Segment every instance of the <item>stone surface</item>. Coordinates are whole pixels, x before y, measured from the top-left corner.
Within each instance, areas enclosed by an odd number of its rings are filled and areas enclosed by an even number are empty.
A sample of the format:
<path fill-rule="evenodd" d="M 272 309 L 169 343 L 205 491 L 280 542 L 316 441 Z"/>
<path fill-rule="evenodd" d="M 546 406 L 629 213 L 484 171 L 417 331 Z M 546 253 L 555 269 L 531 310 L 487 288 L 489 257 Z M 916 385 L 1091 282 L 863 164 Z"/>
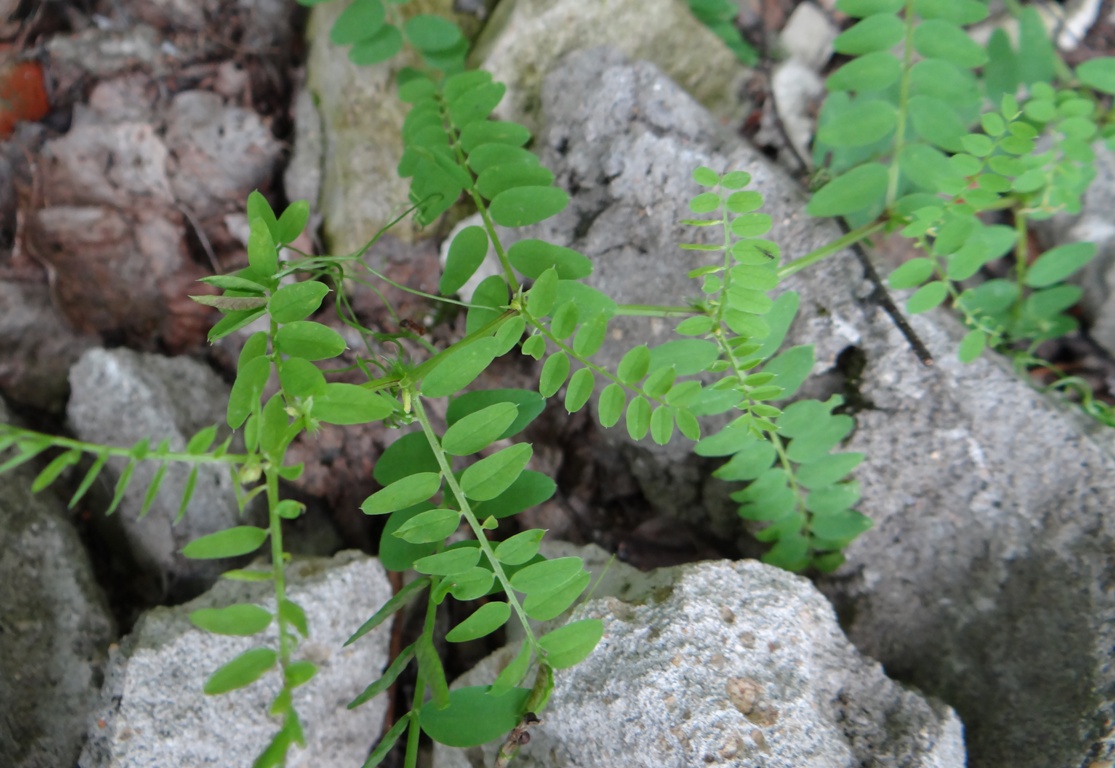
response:
<path fill-rule="evenodd" d="M 477 42 L 472 58 L 473 64 L 491 72 L 495 79 L 507 85 L 507 93 L 496 114 L 514 119 L 535 131 L 541 127 L 540 100 L 543 79 L 569 51 L 609 45 L 631 57 L 652 61 L 727 124 L 738 124 L 746 113 L 738 95 L 747 78 L 747 70 L 718 38 L 693 16 L 684 0 L 506 0 L 499 4 Z"/>
<path fill-rule="evenodd" d="M 880 665 L 858 653 L 840 631 L 830 605 L 807 580 L 752 561 L 714 561 L 654 572 L 648 577 L 630 569 L 613 577 L 609 586 L 623 588 L 625 596 L 596 598 L 574 611 L 572 619 L 599 618 L 605 622 L 604 638 L 593 654 L 578 666 L 557 673 L 554 695 L 515 764 L 530 768 L 584 767 L 681 768 L 706 764 L 775 767 L 890 765 L 959 768 L 965 764 L 962 727 L 954 712 L 887 679 Z M 438 748 L 435 767 L 451 768 L 491 765 L 497 744 L 469 751 Z M 457 684 L 482 684 L 514 657 L 504 648 Z"/>
<path fill-rule="evenodd" d="M 780 34 L 780 42 L 788 55 L 815 72 L 820 72 L 831 57 L 833 52 L 832 44 L 838 34 L 839 30 L 826 13 L 811 2 L 802 2 L 795 7 Z"/>
<path fill-rule="evenodd" d="M 73 331 L 58 310 L 52 306 L 49 286 L 44 283 L 0 281 L 0 364 L 0 390 L 14 401 L 52 412 L 62 412 L 69 392 L 68 371 L 81 354 L 96 343 L 96 339 Z"/>
<path fill-rule="evenodd" d="M 250 191 L 267 185 L 282 148 L 259 115 L 252 111 L 228 104 L 217 93 L 194 90 L 178 94 L 171 103 L 166 116 L 165 142 L 171 159 L 168 163 L 171 187 L 178 205 L 185 207 L 202 222 L 228 213 L 242 211 Z"/>
<path fill-rule="evenodd" d="M 1111 590 L 1115 462 L 1110 439 L 1094 438 L 1076 414 L 1037 394 L 998 361 L 986 358 L 964 367 L 954 360 L 960 328 L 940 312 L 911 319 L 938 361 L 924 368 L 878 304 L 854 254 L 842 251 L 785 283 L 802 294 L 802 310 L 788 342 L 815 344 L 819 379 L 806 386 L 815 397 L 840 392 L 858 411 L 858 427 L 845 449 L 865 451 L 868 459 L 856 473 L 863 487 L 862 510 L 877 526 L 850 547 L 847 565 L 825 584 L 858 647 L 883 662 L 890 672 L 953 705 L 965 722 L 972 768 L 1045 768 L 1111 758 L 1115 679 L 1110 650 L 1115 644 L 1115 595 Z M 687 216 L 686 201 L 698 188 L 689 180 L 692 168 L 747 169 L 762 194 L 787 262 L 840 237 L 835 225 L 806 217 L 802 191 L 754 150 L 722 131 L 712 117 L 649 64 L 626 64 L 614 53 L 596 51 L 573 55 L 547 81 L 543 104 L 551 124 L 541 136 L 544 161 L 573 196 L 569 209 L 541 226 L 518 232 L 579 249 L 597 262 L 592 282 L 625 303 L 683 301 L 698 289 L 684 274 L 696 261 L 674 245 L 695 235 L 674 223 Z M 663 449 L 630 445 L 620 429 L 605 436 L 627 456 L 650 502 L 663 511 L 706 519 L 711 527 L 729 525 L 715 514 L 726 487 L 686 457 L 689 447 L 679 440 Z M 618 319 L 613 327 L 621 336 L 657 343 L 672 338 L 671 324 Z M 606 346 L 600 360 L 612 365 L 626 345 Z"/>
<path fill-rule="evenodd" d="M 745 112 L 738 97 L 747 71 L 720 40 L 693 16 L 684 0 L 505 0 L 499 4 L 477 42 L 470 62 L 492 73 L 495 79 L 508 85 L 508 92 L 496 113 L 515 119 L 535 131 L 540 127 L 539 102 L 542 80 L 562 56 L 574 50 L 604 45 L 613 46 L 632 57 L 652 61 L 718 117 L 731 124 L 740 123 Z"/>
<path fill-rule="evenodd" d="M 95 580 L 87 554 L 60 501 L 48 491 L 33 496 L 29 490 L 35 473 L 26 467 L 0 475 L 0 582 L 4 585 L 0 592 L 0 764 L 9 768 L 53 768 L 73 765 L 81 748 L 87 719 L 96 704 L 109 644 L 115 637 L 115 627 L 104 595 Z M 12 423 L 12 418 L 0 399 L 0 422 Z"/>
<path fill-rule="evenodd" d="M 249 648 L 276 646 L 274 626 L 256 638 L 215 635 L 195 628 L 187 616 L 192 610 L 253 601 L 273 611 L 275 602 L 269 584 L 223 581 L 202 597 L 176 608 L 156 608 L 145 615 L 112 655 L 100 704 L 90 727 L 89 741 L 79 761 L 79 768 L 147 768 L 151 766 L 249 766 L 279 727 L 266 713 L 280 687 L 275 670 L 250 686 L 212 698 L 201 693 L 204 681 L 217 667 Z M 319 666 L 314 679 L 294 692 L 294 705 L 303 725 L 307 748 L 293 747 L 286 764 L 292 768 L 348 768 L 359 765 L 380 732 L 388 702 L 381 696 L 350 712 L 345 706 L 380 674 L 387 662 L 390 621 L 347 648 L 341 645 L 393 593 L 380 562 L 355 551 L 346 551 L 330 559 L 297 560 L 287 569 L 287 596 L 306 610 L 310 633 L 296 652 L 295 658 L 308 658 Z"/>
<path fill-rule="evenodd" d="M 409 180 L 398 177 L 396 169 L 402 154 L 401 125 L 409 107 L 398 100 L 395 91 L 395 77 L 399 68 L 415 63 L 404 56 L 383 64 L 357 67 L 348 58 L 348 48 L 334 45 L 329 39 L 331 27 L 345 7 L 343 3 L 326 3 L 314 8 L 307 29 L 308 46 L 306 88 L 318 110 L 320 121 L 300 113 L 296 122 L 295 152 L 320 157 L 323 166 L 319 185 L 307 185 L 298 195 L 308 194 L 316 186 L 320 188 L 317 204 L 323 220 L 324 233 L 330 253 L 349 254 L 367 243 L 375 233 L 403 212 L 408 202 Z M 423 0 L 406 4 L 407 13 L 450 13 L 453 0 Z M 409 218 L 392 229 L 392 235 L 410 241 L 417 233 Z M 312 171 L 300 166 L 299 176 L 312 181 Z"/>
<path fill-rule="evenodd" d="M 120 349 L 112 350 L 94 349 L 84 354 L 70 372 L 72 396 L 67 409 L 69 421 L 80 440 L 128 447 L 147 437 L 153 447 L 166 438 L 172 450 L 181 450 L 195 433 L 212 424 L 223 424 L 229 388 L 213 371 L 191 358 L 168 358 Z M 179 553 L 180 549 L 195 538 L 242 523 L 226 465 L 201 466 L 193 498 L 181 522 L 174 523 L 190 470 L 185 464 L 169 464 L 161 491 L 146 517 L 138 519 L 146 490 L 157 469 L 157 462 L 138 463 L 119 510 L 109 518 L 96 514 L 95 521 L 127 556 L 135 561 L 151 583 L 147 591 L 157 598 L 169 594 L 191 596 L 198 594 L 231 564 L 227 561 L 188 560 Z M 124 466 L 123 460 L 112 459 L 104 470 L 111 489 Z"/>

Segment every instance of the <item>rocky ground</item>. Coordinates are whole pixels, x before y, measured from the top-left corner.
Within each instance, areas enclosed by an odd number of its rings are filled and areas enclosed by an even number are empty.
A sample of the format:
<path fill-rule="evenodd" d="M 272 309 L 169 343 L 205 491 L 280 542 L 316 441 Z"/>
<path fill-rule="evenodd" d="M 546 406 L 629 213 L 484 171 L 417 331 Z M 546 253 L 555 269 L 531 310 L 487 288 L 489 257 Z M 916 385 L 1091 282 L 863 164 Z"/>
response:
<path fill-rule="evenodd" d="M 1040 395 L 998 360 L 956 363 L 957 323 L 941 311 L 912 322 L 938 363 L 926 369 L 875 299 L 857 257 L 845 251 L 793 280 L 804 304 L 791 341 L 818 345 L 814 396 L 844 395 L 858 423 L 846 449 L 864 451 L 862 510 L 876 525 L 849 550 L 847 566 L 814 583 L 744 560 L 762 553 L 704 462 L 679 443 L 653 450 L 554 406 L 531 427 L 536 469 L 556 477 L 559 493 L 520 522 L 583 550 L 590 564 L 613 552 L 648 575 L 623 567 L 583 610 L 609 623 L 601 655 L 563 680 L 524 765 L 942 766 L 1111 766 L 1115 755 L 1114 578 L 1115 438 L 1072 408 Z M 121 445 L 149 435 L 181 443 L 203 425 L 220 422 L 243 335 L 206 345 L 215 314 L 185 297 L 208 290 L 195 280 L 245 265 L 246 195 L 258 188 L 276 205 L 308 198 L 314 211 L 305 249 L 352 250 L 392 217 L 406 192 L 395 177 L 400 116 L 389 67 L 355 68 L 326 39 L 337 2 L 308 13 L 288 0 L 149 0 L 0 2 L 0 34 L 10 67 L 41 66 L 45 95 L 0 144 L 0 420 Z M 536 150 L 574 200 L 558 219 L 508 237 L 544 237 L 594 258 L 596 285 L 630 302 L 692 292 L 676 265 L 690 171 L 697 165 L 747 168 L 754 176 L 785 254 L 799 256 L 840 234 L 803 213 L 809 137 L 841 16 L 826 4 L 740 0 L 739 26 L 765 55 L 759 68 L 745 68 L 675 0 L 508 0 L 494 16 L 488 4 L 425 0 L 478 33 L 475 60 L 510 86 L 502 114 L 532 127 Z M 185 542 L 238 519 L 225 475 L 208 477 L 184 524 L 175 526 L 176 499 L 136 519 L 143 491 L 106 520 L 109 488 L 70 511 L 50 493 L 29 497 L 30 472 L 0 476 L 0 582 L 14 586 L 0 598 L 0 713 L 0 764 L 20 766 L 247 765 L 266 739 L 265 691 L 236 704 L 256 711 L 238 721 L 200 697 L 165 693 L 195 688 L 229 648 L 214 648 L 184 620 L 185 610 L 231 598 L 209 588 L 220 568 L 200 568 L 177 553 Z M 286 492 L 310 509 L 286 536 L 292 551 L 309 559 L 294 582 L 317 607 L 315 649 L 325 667 L 306 728 L 320 735 L 298 765 L 357 766 L 380 728 L 399 712 L 410 680 L 352 721 L 342 707 L 411 631 L 403 621 L 369 639 L 359 656 L 336 649 L 392 589 L 375 557 L 380 530 L 357 506 L 376 486 L 370 468 L 397 435 L 386 428 L 325 428 L 292 452 L 308 469 Z M 1046 239 L 1096 239 L 1105 255 L 1088 279 L 1084 332 L 1044 351 L 1052 362 L 1084 377 L 1108 400 L 1115 378 L 1114 228 L 1107 224 L 1115 161 L 1106 155 L 1083 217 L 1048 227 Z M 400 284 L 436 293 L 439 249 L 454 221 L 422 233 L 403 225 L 382 240 L 368 258 Z M 425 328 L 435 344 L 457 338 L 463 325 L 413 295 L 387 288 L 399 318 Z M 1115 28 L 1108 8 L 1066 44 L 1070 60 L 1106 51 Z M 507 663 L 507 648 L 452 645 L 446 670 L 455 675 Z M 356 286 L 350 299 L 366 325 L 390 331 L 397 323 L 374 292 Z M 514 355 L 491 369 L 487 386 L 532 386 L 533 367 Z M 441 751 L 435 765 L 483 765 L 481 755 Z M 236 733 L 244 753 L 213 748 L 222 725 Z M 661 342 L 667 329 L 630 328 Z M 169 718 L 178 724 L 175 740 L 160 731 Z M 645 593 L 665 588 L 671 598 L 647 601 Z M 326 309 L 317 320 L 344 326 Z"/>

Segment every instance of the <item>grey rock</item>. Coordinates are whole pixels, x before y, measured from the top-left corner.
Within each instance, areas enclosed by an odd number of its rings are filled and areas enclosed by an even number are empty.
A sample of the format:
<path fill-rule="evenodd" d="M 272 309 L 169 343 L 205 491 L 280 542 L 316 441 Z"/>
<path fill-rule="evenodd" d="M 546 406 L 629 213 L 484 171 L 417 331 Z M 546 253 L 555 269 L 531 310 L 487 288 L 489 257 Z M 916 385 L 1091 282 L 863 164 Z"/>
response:
<path fill-rule="evenodd" d="M 11 400 L 51 412 L 62 412 L 69 393 L 67 377 L 70 368 L 84 352 L 96 343 L 95 339 L 74 331 L 54 307 L 49 287 L 45 284 L 37 284 L 0 281 L 0 305 L 4 308 L 0 315 L 0 388 Z"/>
<path fill-rule="evenodd" d="M 89 558 L 61 503 L 48 491 L 33 496 L 29 490 L 35 474 L 25 467 L 0 476 L 0 582 L 5 586 L 0 592 L 0 765 L 12 768 L 54 768 L 73 765 L 82 745 L 87 718 L 96 704 L 109 645 L 115 638 L 115 627 L 104 595 L 95 580 Z M 0 422 L 14 422 L 0 400 Z"/>
<path fill-rule="evenodd" d="M 938 363 L 923 367 L 886 314 L 869 298 L 872 289 L 853 253 L 841 252 L 785 282 L 802 295 L 802 310 L 787 342 L 816 345 L 814 396 L 840 392 L 861 409 L 848 450 L 862 450 L 868 457 L 857 473 L 865 495 L 859 507 L 877 526 L 849 548 L 847 565 L 824 586 L 847 620 L 850 639 L 894 674 L 954 706 L 965 723 L 972 768 L 1041 768 L 1082 764 L 1112 756 L 1115 673 L 1109 651 L 1115 644 L 1115 600 L 1111 591 L 1115 462 L 1109 441 L 1096 440 L 1077 414 L 1036 393 L 1001 362 L 986 357 L 964 367 L 954 357 L 961 330 L 947 314 L 936 313 L 911 319 Z M 573 55 L 547 80 L 543 103 L 549 119 L 543 158 L 565 188 L 577 190 L 567 211 L 520 236 L 539 236 L 580 250 L 596 261 L 595 284 L 623 302 L 676 302 L 698 290 L 683 274 L 697 262 L 674 245 L 695 235 L 676 225 L 697 187 L 688 180 L 693 167 L 746 169 L 762 194 L 787 262 L 840 237 L 835 225 L 806 217 L 803 192 L 755 150 L 721 131 L 713 118 L 649 64 L 626 64 L 614 53 L 596 51 Z M 616 429 L 608 438 L 628 456 L 649 500 L 662 511 L 707 516 L 713 526 L 729 524 L 713 514 L 725 487 L 686 457 L 688 446 L 679 440 L 663 449 L 633 446 Z M 657 343 L 672 338 L 672 324 L 618 319 L 614 328 L 621 336 Z M 604 347 L 603 364 L 613 365 L 627 344 Z"/>
<path fill-rule="evenodd" d="M 202 220 L 231 211 L 240 211 L 247 196 L 252 190 L 267 185 L 281 154 L 281 145 L 272 135 L 270 129 L 255 112 L 226 104 L 219 94 L 198 90 L 179 93 L 173 100 L 167 113 L 165 141 L 172 160 L 168 162 L 172 188 L 177 201 Z"/>
<path fill-rule="evenodd" d="M 94 349 L 84 354 L 70 372 L 72 395 L 66 413 L 78 438 L 90 442 L 127 447 L 147 437 L 153 447 L 166 438 L 172 450 L 182 450 L 192 436 L 207 426 L 223 423 L 229 388 L 213 371 L 191 358 L 168 358 L 121 349 L 112 350 Z M 127 557 L 131 557 L 154 584 L 150 588 L 157 597 L 166 594 L 198 594 L 231 564 L 227 561 L 188 560 L 180 554 L 181 548 L 194 539 L 242 523 L 228 469 L 221 464 L 200 467 L 195 492 L 182 521 L 174 523 L 191 468 L 183 464 L 169 464 L 161 491 L 145 518 L 138 519 L 146 490 L 158 467 L 156 462 L 138 462 L 118 512 L 109 518 L 97 514 L 96 519 Z M 113 486 L 124 466 L 124 459 L 112 459 L 104 471 Z"/>
<path fill-rule="evenodd" d="M 269 742 L 280 724 L 266 713 L 280 689 L 277 671 L 272 670 L 248 687 L 214 697 L 202 694 L 202 684 L 217 667 L 252 647 L 276 647 L 275 624 L 262 635 L 251 638 L 210 634 L 195 627 L 187 618 L 192 610 L 252 601 L 273 611 L 274 598 L 269 584 L 223 581 L 202 597 L 175 608 L 157 608 L 147 613 L 112 655 L 100 705 L 90 726 L 89 741 L 79 760 L 79 768 L 148 768 L 152 766 L 249 766 Z M 379 561 L 350 550 L 331 559 L 297 560 L 287 568 L 287 597 L 305 608 L 310 632 L 294 655 L 314 662 L 319 668 L 312 680 L 294 691 L 294 705 L 305 731 L 306 748 L 293 747 L 286 764 L 292 768 L 349 768 L 360 765 L 379 733 L 388 705 L 383 695 L 350 712 L 345 707 L 386 667 L 390 633 L 389 622 L 345 649 L 342 644 L 393 592 Z"/>
<path fill-rule="evenodd" d="M 739 123 L 746 112 L 738 97 L 748 71 L 709 29 L 694 17 L 684 0 L 505 0 L 498 5 L 477 43 L 471 60 L 508 86 L 508 93 L 496 113 L 513 118 L 535 131 L 541 125 L 538 107 L 542 80 L 560 58 L 571 51 L 598 46 L 613 46 L 630 57 L 652 61 L 715 114 L 729 123 Z"/>
<path fill-rule="evenodd" d="M 957 768 L 964 765 L 962 727 L 954 712 L 886 678 L 879 664 L 859 654 L 841 632 L 830 604 L 806 579 L 751 561 L 718 561 L 661 570 L 646 578 L 636 572 L 614 578 L 627 586 L 625 598 L 596 598 L 574 611 L 572 619 L 598 618 L 604 620 L 604 639 L 587 661 L 557 673 L 554 694 L 516 763 L 529 768 L 589 767 L 680 768 L 706 764 L 775 768 L 876 765 Z M 436 768 L 491 765 L 497 744 L 467 751 L 437 748 Z M 513 646 L 494 655 L 457 684 L 482 684 L 512 659 Z"/>
<path fill-rule="evenodd" d="M 320 115 L 318 119 L 296 116 L 295 152 L 321 158 L 318 204 L 328 248 L 335 253 L 350 253 L 366 244 L 374 234 L 404 211 L 407 204 L 410 180 L 400 178 L 395 171 L 402 155 L 401 125 L 409 106 L 396 99 L 394 82 L 398 68 L 418 63 L 404 56 L 383 64 L 357 67 L 348 59 L 348 49 L 331 43 L 328 35 L 345 5 L 338 3 L 326 3 L 313 8 L 307 30 L 308 41 L 306 87 Z M 453 0 L 415 0 L 407 4 L 406 13 L 450 13 Z M 392 235 L 408 241 L 417 236 L 414 224 L 406 220 L 392 228 Z M 299 174 L 310 180 L 313 173 L 301 166 Z"/>
<path fill-rule="evenodd" d="M 791 57 L 814 72 L 820 72 L 833 54 L 833 42 L 839 33 L 839 29 L 824 11 L 812 2 L 802 2 L 794 8 L 779 36 L 782 46 Z"/>

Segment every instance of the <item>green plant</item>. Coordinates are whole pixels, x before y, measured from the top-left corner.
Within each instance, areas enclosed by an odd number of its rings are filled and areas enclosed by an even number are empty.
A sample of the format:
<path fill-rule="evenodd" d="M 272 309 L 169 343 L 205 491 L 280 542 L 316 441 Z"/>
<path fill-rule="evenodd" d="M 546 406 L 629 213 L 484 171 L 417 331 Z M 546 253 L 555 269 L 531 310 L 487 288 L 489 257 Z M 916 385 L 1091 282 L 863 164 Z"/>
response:
<path fill-rule="evenodd" d="M 176 452 L 166 444 L 111 448 L 0 425 L 0 451 L 12 451 L 0 473 L 59 448 L 32 484 L 42 491 L 88 453 L 93 461 L 70 502 L 76 504 L 112 457 L 127 459 L 109 513 L 118 506 L 136 461 L 226 464 L 237 475 L 241 506 L 258 495 L 266 499 L 268 527 L 240 526 L 196 540 L 183 551 L 194 558 L 246 555 L 270 543 L 270 568 L 233 570 L 224 577 L 272 582 L 277 611 L 245 604 L 197 612 L 190 618 L 208 631 L 252 636 L 277 623 L 278 648 L 258 647 L 222 665 L 204 684 L 210 694 L 234 690 L 276 669 L 285 684 L 270 710 L 282 723 L 256 766 L 281 766 L 291 745 L 303 742 L 296 689 L 315 674 L 313 662 L 297 658 L 298 643 L 309 631 L 303 609 L 285 597 L 283 522 L 303 513 L 300 504 L 280 497 L 280 480 L 296 478 L 302 468 L 285 464 L 292 440 L 324 423 L 347 425 L 379 422 L 408 431 L 377 462 L 373 475 L 383 488 L 362 502 L 363 512 L 387 517 L 378 555 L 390 570 L 416 570 L 419 575 L 353 633 L 353 643 L 412 602 L 425 601 L 423 631 L 350 706 L 358 706 L 389 688 L 412 661 L 418 672 L 412 707 L 383 737 L 364 765 L 377 765 L 406 733 L 406 765 L 414 766 L 421 733 L 446 744 L 467 747 L 497 738 L 546 705 L 555 671 L 574 665 L 592 651 L 602 634 L 600 621 L 578 621 L 540 635 L 539 624 L 560 616 L 583 595 L 591 580 L 579 559 L 540 556 L 541 529 L 501 537 L 499 522 L 551 497 L 554 481 L 527 468 L 533 450 L 528 443 L 501 443 L 521 433 L 553 396 L 572 414 L 596 396 L 596 415 L 605 429 L 623 423 L 629 437 L 665 444 L 678 432 L 703 456 L 727 457 L 715 476 L 747 485 L 734 494 L 743 518 L 764 524 L 757 536 L 773 545 L 764 560 L 791 570 L 831 571 L 844 560 L 841 551 L 871 523 L 854 509 L 860 489 L 848 476 L 864 456 L 834 452 L 853 427 L 838 398 L 791 401 L 814 364 L 812 346 L 781 348 L 799 302 L 796 293 L 778 290 L 780 279 L 878 231 L 900 230 L 926 252 L 891 276 L 892 285 L 919 288 L 906 307 L 921 312 L 950 300 L 972 327 L 959 352 L 969 360 L 989 345 L 1031 365 L 1033 343 L 1070 331 L 1073 321 L 1063 312 L 1079 295 L 1062 281 L 1092 256 L 1087 246 L 1067 246 L 1029 263 L 1025 221 L 1074 208 L 1091 175 L 1089 139 L 1109 130 L 1097 100 L 1080 85 L 1115 93 L 1115 59 L 1080 66 L 1072 88 L 1056 89 L 1046 81 L 1060 68 L 1031 14 L 1023 11 L 1023 35 L 1041 55 L 1024 61 L 997 35 L 984 50 L 967 39 L 960 26 L 982 18 L 983 5 L 969 0 L 840 0 L 841 10 L 863 19 L 837 39 L 837 50 L 856 57 L 831 77 L 815 150 L 833 176 L 809 203 L 813 215 L 847 217 L 854 229 L 835 242 L 780 267 L 780 247 L 764 237 L 773 226 L 747 173 L 698 167 L 690 207 L 696 242 L 681 245 L 703 263 L 689 272 L 701 298 L 683 306 L 623 306 L 585 283 L 593 263 L 577 251 L 530 238 L 505 247 L 496 228 L 530 226 L 563 210 L 569 198 L 530 150 L 526 127 L 488 118 L 506 89 L 484 72 L 464 69 L 465 39 L 452 23 L 428 14 L 406 18 L 403 1 L 355 0 L 342 13 L 330 36 L 358 65 L 386 61 L 408 43 L 419 51 L 426 70 L 402 69 L 398 96 L 412 105 L 402 129 L 405 150 L 398 173 L 411 179 L 411 208 L 418 222 L 429 225 L 463 197 L 479 212 L 482 225 L 464 228 L 452 241 L 435 301 L 466 307 L 465 336 L 442 350 L 409 330 L 386 334 L 362 326 L 347 301 L 345 281 L 392 282 L 362 261 L 381 233 L 352 255 L 310 255 L 290 248 L 307 223 L 308 205 L 297 201 L 278 216 L 258 192 L 248 198 L 248 267 L 204 280 L 223 294 L 196 298 L 224 313 L 209 335 L 213 341 L 266 317 L 267 327 L 244 344 L 227 409 L 228 426 L 243 433 L 246 452 L 231 455 L 209 427 Z M 450 691 L 434 645 L 436 614 L 447 600 L 483 603 L 446 635 L 450 643 L 484 637 L 515 618 L 526 637 L 519 655 L 490 685 Z M 656 346 L 632 345 L 614 371 L 593 361 L 616 314 L 670 317 L 680 338 Z M 517 350 L 542 362 L 537 391 L 472 388 L 495 359 Z M 341 334 L 311 319 L 331 292 L 338 314 L 365 343 L 350 369 L 326 368 L 347 349 Z M 965 287 L 982 266 L 1014 249 L 1014 279 Z M 500 272 L 484 280 L 466 304 L 453 298 L 493 250 Z M 444 432 L 428 417 L 426 401 L 450 397 Z M 715 416 L 726 425 L 702 438 L 700 419 Z M 1011 226 L 985 220 L 981 214 L 1010 211 Z M 159 491 L 161 471 L 147 489 L 145 511 Z M 264 400 L 265 387 L 275 379 L 281 389 Z M 462 524 L 471 538 L 449 543 Z M 1022 102 L 1014 96 L 1016 81 L 1028 87 Z M 355 371 L 360 385 L 337 380 Z M 180 505 L 186 511 L 196 472 Z"/>
<path fill-rule="evenodd" d="M 813 157 L 833 178 L 811 198 L 809 212 L 817 216 L 845 216 L 858 240 L 884 229 L 912 238 L 923 255 L 906 262 L 889 277 L 892 288 L 917 288 L 905 305 L 910 313 L 923 312 L 948 302 L 970 328 L 959 348 L 960 359 L 970 362 L 988 347 L 1011 357 L 1021 369 L 1048 365 L 1035 355 L 1039 344 L 1075 331 L 1078 321 L 1066 312 L 1080 300 L 1082 289 L 1064 281 L 1089 262 L 1097 250 L 1091 243 L 1069 243 L 1034 258 L 1028 223 L 1081 209 L 1081 197 L 1094 175 L 1093 140 L 1112 135 L 1110 114 L 1095 93 L 1115 93 L 1115 59 L 1094 59 L 1071 71 L 1057 57 L 1034 7 L 1019 10 L 1020 55 L 1000 28 L 980 47 L 963 28 L 987 17 L 987 6 L 973 0 L 841 0 L 837 7 L 858 21 L 835 40 L 834 49 L 853 58 L 828 78 L 829 96 L 820 115 Z M 1011 259 L 1007 277 L 978 281 L 980 271 L 1003 258 Z M 1088 411 L 1106 423 L 1114 423 L 1110 408 L 1085 395 Z M 1054 384 L 1057 389 L 1076 389 L 1080 380 Z"/>

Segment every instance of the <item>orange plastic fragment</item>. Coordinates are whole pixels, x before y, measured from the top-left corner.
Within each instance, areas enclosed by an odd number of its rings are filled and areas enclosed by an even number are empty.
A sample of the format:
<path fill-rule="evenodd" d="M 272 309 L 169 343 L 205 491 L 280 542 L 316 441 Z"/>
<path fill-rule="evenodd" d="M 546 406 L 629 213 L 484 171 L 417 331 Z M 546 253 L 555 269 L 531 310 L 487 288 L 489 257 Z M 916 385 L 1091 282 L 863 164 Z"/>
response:
<path fill-rule="evenodd" d="M 43 79 L 42 67 L 38 62 L 26 61 L 4 66 L 0 65 L 0 140 L 11 135 L 16 123 L 22 120 L 35 121 L 44 117 L 49 111 L 50 106 Z"/>

